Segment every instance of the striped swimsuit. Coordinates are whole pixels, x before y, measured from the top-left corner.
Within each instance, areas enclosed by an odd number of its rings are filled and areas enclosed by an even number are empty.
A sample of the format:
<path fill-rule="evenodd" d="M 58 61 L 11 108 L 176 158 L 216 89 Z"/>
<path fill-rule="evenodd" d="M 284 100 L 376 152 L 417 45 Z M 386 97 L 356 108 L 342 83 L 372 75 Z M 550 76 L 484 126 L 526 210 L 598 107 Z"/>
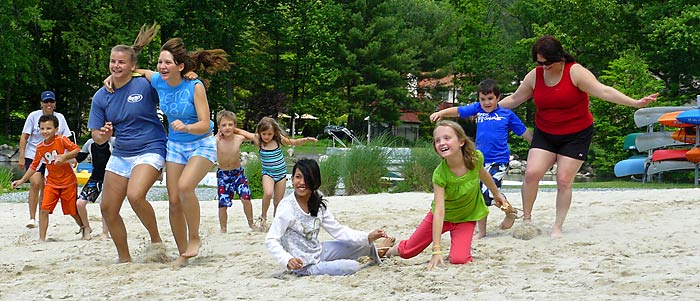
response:
<path fill-rule="evenodd" d="M 262 175 L 267 175 L 271 177 L 275 183 L 287 178 L 286 177 L 286 164 L 281 147 L 278 146 L 276 149 L 271 150 L 259 149 L 260 157 L 262 164 Z"/>

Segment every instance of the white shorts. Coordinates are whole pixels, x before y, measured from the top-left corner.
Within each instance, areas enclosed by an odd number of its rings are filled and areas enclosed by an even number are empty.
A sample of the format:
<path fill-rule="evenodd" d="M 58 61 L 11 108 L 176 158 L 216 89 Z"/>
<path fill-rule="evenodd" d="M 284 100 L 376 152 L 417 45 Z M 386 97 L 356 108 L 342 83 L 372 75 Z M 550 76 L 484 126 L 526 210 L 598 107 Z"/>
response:
<path fill-rule="evenodd" d="M 106 166 L 105 170 L 112 172 L 118 175 L 126 178 L 130 178 L 133 168 L 141 164 L 146 164 L 151 166 L 160 171 L 163 167 L 165 163 L 165 159 L 161 155 L 154 153 L 147 153 L 141 155 L 130 157 L 120 157 L 112 155 L 109 160 Z"/>

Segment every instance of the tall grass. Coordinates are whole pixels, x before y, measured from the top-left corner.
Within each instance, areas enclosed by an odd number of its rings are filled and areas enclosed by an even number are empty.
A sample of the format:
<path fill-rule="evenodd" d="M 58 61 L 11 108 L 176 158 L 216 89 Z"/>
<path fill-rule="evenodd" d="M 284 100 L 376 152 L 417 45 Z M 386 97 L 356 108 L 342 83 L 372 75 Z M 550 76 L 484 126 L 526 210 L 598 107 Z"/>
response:
<path fill-rule="evenodd" d="M 332 154 L 321 160 L 319 157 L 319 164 L 321 175 L 321 182 L 320 191 L 326 196 L 331 196 L 336 195 L 336 188 L 340 180 L 341 175 L 344 174 L 345 162 L 345 158 L 344 154 Z"/>
<path fill-rule="evenodd" d="M 244 164 L 245 174 L 248 179 L 248 182 L 251 194 L 251 199 L 258 199 L 262 198 L 263 194 L 262 183 L 262 165 L 260 159 L 255 155 L 251 155 L 253 156 L 248 156 L 248 158 Z"/>
<path fill-rule="evenodd" d="M 373 193 L 381 192 L 382 188 L 380 184 L 381 180 L 387 173 L 388 157 L 387 159 L 388 149 L 381 147 L 389 145 L 388 140 L 383 135 L 373 139 L 371 145 L 361 146 L 354 146 L 347 151 L 343 179 L 345 186 L 346 195 Z"/>
<path fill-rule="evenodd" d="M 397 183 L 396 192 L 414 191 L 433 192 L 432 178 L 433 172 L 442 159 L 434 152 L 432 145 L 426 143 L 421 147 L 412 149 L 412 157 L 401 166 L 401 172 L 403 176 L 404 180 Z"/>
<path fill-rule="evenodd" d="M 7 192 L 11 190 L 11 185 L 13 178 L 14 175 L 12 169 L 5 166 L 0 166 L 0 191 L 4 193 L 5 192 Z"/>

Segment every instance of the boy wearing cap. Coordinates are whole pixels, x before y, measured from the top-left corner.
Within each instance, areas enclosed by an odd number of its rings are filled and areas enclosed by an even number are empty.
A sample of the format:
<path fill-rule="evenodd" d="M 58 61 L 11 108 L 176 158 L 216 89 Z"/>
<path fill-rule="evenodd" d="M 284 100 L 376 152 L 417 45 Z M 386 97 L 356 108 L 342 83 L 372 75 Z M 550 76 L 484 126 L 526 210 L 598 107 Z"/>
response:
<path fill-rule="evenodd" d="M 18 164 L 19 168 L 26 170 L 30 165 L 35 156 L 37 145 L 45 139 L 40 135 L 39 123 L 39 118 L 43 115 L 55 115 L 59 121 L 59 126 L 56 134 L 71 137 L 71 132 L 65 118 L 61 113 L 55 112 L 56 104 L 56 98 L 53 91 L 45 91 L 41 93 L 41 109 L 31 112 L 25 122 L 21 137 L 19 143 L 19 160 Z M 40 192 L 42 192 L 44 184 L 44 174 L 45 166 L 41 165 L 37 169 L 35 174 L 29 179 L 30 185 L 30 189 L 28 197 L 29 211 L 29 220 L 25 227 L 32 228 L 36 227 L 36 213 L 40 198 L 39 197 Z"/>

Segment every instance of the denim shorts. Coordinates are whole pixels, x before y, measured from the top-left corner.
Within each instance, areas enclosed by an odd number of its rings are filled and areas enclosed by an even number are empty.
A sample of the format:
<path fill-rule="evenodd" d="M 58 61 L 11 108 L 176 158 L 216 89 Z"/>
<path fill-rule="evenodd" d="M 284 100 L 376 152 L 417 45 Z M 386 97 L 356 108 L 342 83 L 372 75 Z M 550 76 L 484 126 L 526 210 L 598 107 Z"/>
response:
<path fill-rule="evenodd" d="M 165 159 L 161 155 L 154 153 L 148 153 L 130 157 L 120 157 L 112 155 L 107 164 L 105 170 L 126 178 L 130 178 L 133 168 L 141 164 L 147 164 L 159 171 L 164 167 Z"/>
<path fill-rule="evenodd" d="M 217 162 L 216 138 L 211 135 L 210 136 L 191 142 L 174 142 L 168 139 L 167 146 L 166 162 L 170 162 L 185 165 L 192 156 L 197 156 L 203 157 L 213 163 Z"/>

